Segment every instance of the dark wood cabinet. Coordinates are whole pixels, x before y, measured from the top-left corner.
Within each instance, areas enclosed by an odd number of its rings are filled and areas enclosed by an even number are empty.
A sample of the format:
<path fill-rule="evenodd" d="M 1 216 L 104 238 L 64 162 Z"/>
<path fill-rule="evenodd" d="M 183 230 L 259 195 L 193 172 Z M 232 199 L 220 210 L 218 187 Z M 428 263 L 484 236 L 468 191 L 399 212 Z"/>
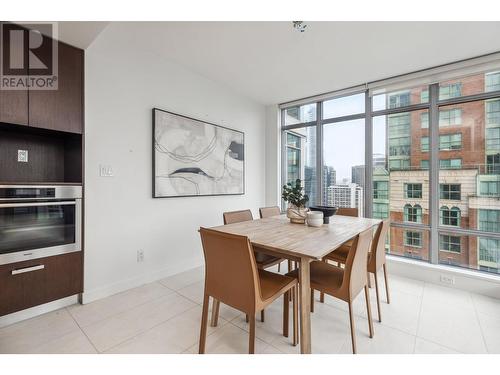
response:
<path fill-rule="evenodd" d="M 83 77 L 84 51 L 61 42 L 58 42 L 58 90 L 30 90 L 29 95 L 29 125 L 35 127 L 81 134 L 83 131 Z"/>
<path fill-rule="evenodd" d="M 28 91 L 24 90 L 20 91 L 8 91 L 0 90 L 0 122 L 7 123 L 22 125 L 28 125 Z"/>
<path fill-rule="evenodd" d="M 83 292 L 83 281 L 82 252 L 71 253 L 26 261 L 0 266 L 0 284 L 1 288 L 0 297 L 0 316 L 62 298 L 77 294 Z"/>
<path fill-rule="evenodd" d="M 0 122 L 22 125 L 28 125 L 28 90 L 0 90 Z M 3 33 L 2 36 L 4 40 L 0 41 L 2 45 L 6 45 L 6 40 L 9 36 L 8 33 Z M 13 43 L 9 48 L 18 49 L 22 49 L 22 46 Z M 5 23 L 0 22 L 0 28 Z M 24 69 L 24 74 L 27 74 L 27 69 Z"/>

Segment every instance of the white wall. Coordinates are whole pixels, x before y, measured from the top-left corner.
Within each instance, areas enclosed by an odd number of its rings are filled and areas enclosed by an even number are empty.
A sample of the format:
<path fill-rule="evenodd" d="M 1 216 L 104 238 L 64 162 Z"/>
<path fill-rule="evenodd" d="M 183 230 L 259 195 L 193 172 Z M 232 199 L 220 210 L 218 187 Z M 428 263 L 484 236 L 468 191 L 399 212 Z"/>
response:
<path fill-rule="evenodd" d="M 266 107 L 266 193 L 266 205 L 268 206 L 281 205 L 280 193 L 281 189 L 281 181 L 279 181 L 280 174 L 279 169 L 281 168 L 280 141 L 281 133 L 279 123 L 280 125 L 280 112 L 277 105 L 271 105 Z"/>
<path fill-rule="evenodd" d="M 203 257 L 197 228 L 222 224 L 222 211 L 251 208 L 256 217 L 259 207 L 265 205 L 265 133 L 266 111 L 265 107 L 239 95 L 216 83 L 161 58 L 137 45 L 130 44 L 128 37 L 134 30 L 125 24 L 110 24 L 86 51 L 85 92 L 85 169 L 85 284 L 84 303 L 202 264 Z M 240 196 L 152 199 L 152 107 L 156 107 L 245 131 L 245 153 L 246 193 Z M 99 164 L 112 166 L 115 177 L 99 177 Z M 136 255 L 139 248 L 145 251 L 145 261 L 137 264 Z"/>

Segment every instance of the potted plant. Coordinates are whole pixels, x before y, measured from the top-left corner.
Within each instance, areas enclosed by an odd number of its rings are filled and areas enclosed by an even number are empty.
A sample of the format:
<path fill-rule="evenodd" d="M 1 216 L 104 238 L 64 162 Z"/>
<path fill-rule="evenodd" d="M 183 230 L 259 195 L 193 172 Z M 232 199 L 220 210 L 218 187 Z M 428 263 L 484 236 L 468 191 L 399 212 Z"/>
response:
<path fill-rule="evenodd" d="M 285 202 L 288 202 L 287 216 L 292 223 L 297 223 L 304 224 L 307 214 L 308 209 L 305 206 L 309 199 L 308 194 L 303 194 L 303 190 L 300 179 L 297 179 L 294 184 L 290 182 L 283 186 L 282 193 L 282 197 Z"/>

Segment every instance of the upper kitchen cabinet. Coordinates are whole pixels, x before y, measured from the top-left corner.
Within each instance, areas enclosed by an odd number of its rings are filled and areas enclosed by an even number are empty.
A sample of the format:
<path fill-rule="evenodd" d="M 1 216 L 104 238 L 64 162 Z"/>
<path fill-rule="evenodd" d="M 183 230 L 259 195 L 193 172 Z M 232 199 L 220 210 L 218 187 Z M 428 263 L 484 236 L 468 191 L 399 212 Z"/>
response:
<path fill-rule="evenodd" d="M 0 122 L 7 123 L 22 125 L 28 125 L 28 91 L 24 90 L 14 90 L 10 91 L 0 90 Z"/>
<path fill-rule="evenodd" d="M 29 90 L 29 125 L 35 127 L 81 134 L 83 131 L 83 77 L 84 51 L 61 42 L 58 42 L 58 90 Z"/>
<path fill-rule="evenodd" d="M 0 90 L 0 122 L 22 125 L 28 125 L 28 90 Z M 5 50 L 6 56 L 4 56 L 5 59 L 9 59 L 11 54 L 18 55 L 23 53 L 23 47 L 22 43 L 11 43 L 10 48 Z M 18 74 L 23 75 L 27 74 L 27 67 L 17 67 Z M 9 34 L 5 32 L 1 34 L 4 40 L 1 41 L 2 46 L 6 44 Z M 0 26 L 3 27 L 4 23 L 0 21 Z"/>

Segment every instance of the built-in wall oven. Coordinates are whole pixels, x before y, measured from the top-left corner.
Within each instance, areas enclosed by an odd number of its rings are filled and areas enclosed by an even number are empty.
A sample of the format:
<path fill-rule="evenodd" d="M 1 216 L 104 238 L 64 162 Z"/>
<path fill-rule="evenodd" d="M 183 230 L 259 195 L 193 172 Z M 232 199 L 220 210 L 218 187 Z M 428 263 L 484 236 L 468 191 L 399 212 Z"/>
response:
<path fill-rule="evenodd" d="M 82 187 L 71 185 L 49 186 L 17 185 L 0 185 L 0 265 L 77 251 L 81 251 L 82 204 Z"/>

